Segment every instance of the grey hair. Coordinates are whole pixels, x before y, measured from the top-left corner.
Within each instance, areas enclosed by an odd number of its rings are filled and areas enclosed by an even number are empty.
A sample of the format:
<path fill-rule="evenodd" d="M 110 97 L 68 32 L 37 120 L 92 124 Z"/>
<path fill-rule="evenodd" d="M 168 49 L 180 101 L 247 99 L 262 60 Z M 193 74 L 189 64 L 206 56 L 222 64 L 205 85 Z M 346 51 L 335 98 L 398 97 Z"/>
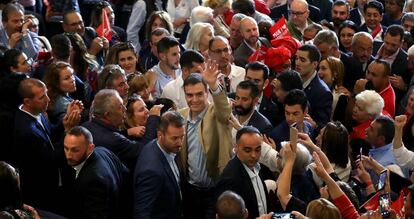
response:
<path fill-rule="evenodd" d="M 96 94 L 91 107 L 92 115 L 100 117 L 104 116 L 105 112 L 110 112 L 113 107 L 111 103 L 112 103 L 114 99 L 118 98 L 122 99 L 116 90 L 112 89 L 102 89 Z"/>
<path fill-rule="evenodd" d="M 203 6 L 196 6 L 192 11 L 190 17 L 190 27 L 192 28 L 194 24 L 199 23 L 209 23 L 211 18 L 213 18 L 213 9 Z"/>
<path fill-rule="evenodd" d="M 372 37 L 369 33 L 365 32 L 358 32 L 356 33 L 355 33 L 352 39 L 352 42 L 351 46 L 355 46 L 360 39 L 360 38 L 365 37 L 370 39 L 371 41 L 372 42 L 373 42 L 373 38 Z"/>
<path fill-rule="evenodd" d="M 241 13 L 236 13 L 238 14 L 233 15 L 232 20 L 234 20 L 241 21 L 243 18 L 248 17 L 246 15 Z"/>
<path fill-rule="evenodd" d="M 357 95 L 356 97 L 356 101 L 362 101 L 365 106 L 364 108 L 366 109 L 367 113 L 371 114 L 370 115 L 375 117 L 380 115 L 384 107 L 384 101 L 382 97 L 376 92 L 372 90 L 365 90 Z"/>
<path fill-rule="evenodd" d="M 333 30 L 322 30 L 320 31 L 319 31 L 313 40 L 313 44 L 316 46 L 321 45 L 319 44 L 325 43 L 330 47 L 340 48 L 339 47 L 339 43 L 338 38 Z"/>
<path fill-rule="evenodd" d="M 296 152 L 296 156 L 292 171 L 292 174 L 295 175 L 302 173 L 311 162 L 312 158 L 312 157 L 309 150 L 303 145 L 299 143 L 298 142 Z M 284 167 L 285 165 L 286 160 L 283 158 L 282 157 L 281 163 L 281 167 Z M 287 144 L 285 144 L 282 143 L 283 146 Z"/>

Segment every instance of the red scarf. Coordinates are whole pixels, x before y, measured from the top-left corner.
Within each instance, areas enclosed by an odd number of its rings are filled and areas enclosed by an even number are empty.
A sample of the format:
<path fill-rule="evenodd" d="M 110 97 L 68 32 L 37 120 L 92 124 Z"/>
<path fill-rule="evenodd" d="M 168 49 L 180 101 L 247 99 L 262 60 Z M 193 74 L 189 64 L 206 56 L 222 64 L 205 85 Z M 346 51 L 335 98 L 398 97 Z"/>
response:
<path fill-rule="evenodd" d="M 373 31 L 371 34 L 374 39 L 375 39 L 375 38 L 378 34 L 379 33 L 383 30 L 382 29 L 381 25 L 377 25 L 377 26 Z"/>

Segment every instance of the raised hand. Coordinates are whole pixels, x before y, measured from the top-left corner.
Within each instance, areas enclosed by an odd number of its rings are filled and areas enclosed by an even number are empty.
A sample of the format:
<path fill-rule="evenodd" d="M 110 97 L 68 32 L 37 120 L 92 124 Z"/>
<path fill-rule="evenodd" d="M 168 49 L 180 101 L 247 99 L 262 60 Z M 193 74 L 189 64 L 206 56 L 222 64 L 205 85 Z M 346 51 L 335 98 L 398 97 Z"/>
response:
<path fill-rule="evenodd" d="M 160 116 L 161 112 L 161 109 L 165 106 L 162 104 L 158 104 L 160 105 L 155 105 L 150 109 L 149 114 L 149 115 L 153 115 Z"/>
<path fill-rule="evenodd" d="M 403 128 L 405 125 L 407 121 L 407 116 L 405 115 L 400 115 L 395 117 L 395 123 L 394 121 L 395 128 Z"/>
<path fill-rule="evenodd" d="M 217 83 L 217 79 L 219 74 L 218 65 L 215 60 L 209 60 L 208 59 L 206 68 L 202 73 L 203 80 L 208 84 L 211 90 L 216 90 L 218 87 Z"/>

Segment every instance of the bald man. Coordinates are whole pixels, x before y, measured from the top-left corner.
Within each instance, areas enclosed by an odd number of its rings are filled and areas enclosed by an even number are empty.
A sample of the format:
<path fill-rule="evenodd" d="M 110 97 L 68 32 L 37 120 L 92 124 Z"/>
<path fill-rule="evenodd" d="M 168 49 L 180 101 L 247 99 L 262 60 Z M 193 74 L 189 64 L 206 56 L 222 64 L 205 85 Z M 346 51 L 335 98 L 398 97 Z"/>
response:
<path fill-rule="evenodd" d="M 296 38 L 300 41 L 302 40 L 304 29 L 309 25 L 313 23 L 309 18 L 309 14 L 308 3 L 304 0 L 293 0 L 290 6 L 289 15 L 289 20 L 287 23 L 289 31 L 292 37 Z"/>
<path fill-rule="evenodd" d="M 270 44 L 266 38 L 259 37 L 259 31 L 258 26 L 256 22 L 253 18 L 249 17 L 244 17 L 240 22 L 240 33 L 243 39 L 239 47 L 235 50 L 234 55 L 235 63 L 236 65 L 244 68 L 248 62 L 248 58 L 258 49 L 262 46 L 270 47 Z"/>

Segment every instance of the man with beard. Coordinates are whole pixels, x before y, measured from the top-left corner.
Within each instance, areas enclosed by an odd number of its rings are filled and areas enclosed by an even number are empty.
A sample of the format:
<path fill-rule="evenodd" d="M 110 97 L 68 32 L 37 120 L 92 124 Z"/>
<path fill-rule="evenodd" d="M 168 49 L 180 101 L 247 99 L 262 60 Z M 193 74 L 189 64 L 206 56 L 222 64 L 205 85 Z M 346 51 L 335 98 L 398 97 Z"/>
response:
<path fill-rule="evenodd" d="M 146 74 L 149 84 L 149 90 L 153 91 L 152 96 L 157 99 L 162 94 L 164 86 L 168 84 L 168 82 L 172 81 L 178 77 L 181 77 L 181 71 L 179 62 L 180 60 L 180 51 L 179 42 L 174 37 L 168 36 L 163 38 L 158 42 L 157 47 L 158 57 L 160 61 L 157 65 L 150 69 Z"/>
<path fill-rule="evenodd" d="M 350 9 L 349 6 L 346 1 L 342 0 L 338 0 L 333 4 L 332 11 L 332 23 L 334 27 L 336 33 L 338 34 L 339 29 L 342 23 L 349 18 L 350 13 Z"/>
<path fill-rule="evenodd" d="M 235 50 L 234 55 L 234 61 L 237 66 L 244 67 L 248 62 L 248 58 L 257 50 L 261 48 L 259 47 L 265 46 L 269 48 L 270 44 L 266 38 L 259 37 L 259 31 L 258 26 L 255 20 L 251 17 L 246 17 L 241 20 L 240 25 L 240 32 L 243 38 L 243 40 L 239 47 Z"/>
<path fill-rule="evenodd" d="M 116 156 L 107 149 L 103 147 L 94 147 L 92 134 L 85 128 L 80 126 L 76 126 L 67 133 L 64 139 L 64 149 L 67 162 L 76 172 L 75 180 L 71 194 L 70 205 L 70 218 L 124 218 L 131 217 L 129 212 L 123 208 L 127 205 L 121 203 L 124 199 L 121 198 L 122 185 L 126 182 L 125 177 L 128 173 L 127 169 Z"/>
<path fill-rule="evenodd" d="M 246 126 L 252 126 L 258 129 L 262 134 L 267 133 L 272 130 L 272 126 L 268 119 L 256 110 L 256 104 L 258 103 L 260 91 L 259 92 L 258 86 L 255 82 L 250 80 L 246 80 L 239 83 L 236 92 L 235 96 L 235 100 L 233 104 L 236 117 L 241 125 Z"/>
<path fill-rule="evenodd" d="M 39 50 L 39 40 L 37 34 L 30 31 L 29 27 L 33 25 L 31 19 L 28 19 L 25 23 L 24 18 L 24 10 L 23 6 L 17 3 L 9 3 L 2 11 L 2 20 L 3 28 L 0 29 L 0 45 L 6 48 L 12 49 L 13 48 L 20 50 L 26 54 L 30 58 L 35 59 Z"/>
<path fill-rule="evenodd" d="M 231 54 L 231 49 L 229 43 L 227 39 L 221 36 L 215 36 L 210 40 L 208 54 L 211 59 L 217 62 L 219 70 L 221 71 L 220 82 L 229 94 L 231 92 L 235 92 L 238 84 L 243 81 L 245 76 L 245 72 L 244 68 L 235 65 L 231 63 L 233 58 Z"/>

